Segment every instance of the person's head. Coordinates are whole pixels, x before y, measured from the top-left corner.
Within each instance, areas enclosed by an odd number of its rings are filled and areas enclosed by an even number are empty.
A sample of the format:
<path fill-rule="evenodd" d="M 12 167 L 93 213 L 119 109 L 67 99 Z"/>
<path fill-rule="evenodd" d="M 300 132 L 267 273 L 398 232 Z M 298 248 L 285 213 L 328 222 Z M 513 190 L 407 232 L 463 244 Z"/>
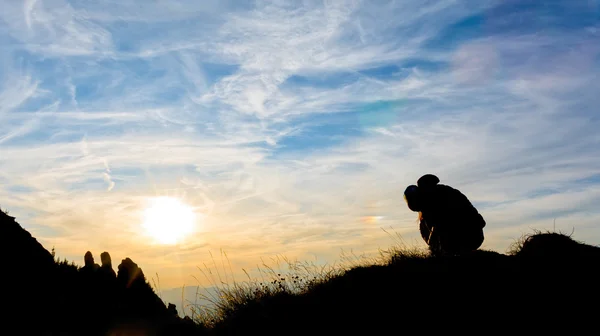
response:
<path fill-rule="evenodd" d="M 87 251 L 84 256 L 84 265 L 87 266 L 93 266 L 94 264 L 94 259 L 92 253 L 89 251 Z"/>
<path fill-rule="evenodd" d="M 102 266 L 112 266 L 111 258 L 109 253 L 108 252 L 104 252 L 101 254 L 101 258 Z"/>
<path fill-rule="evenodd" d="M 405 189 L 404 193 L 404 197 L 408 205 L 409 209 L 415 212 L 421 212 L 425 201 L 428 190 L 432 187 L 436 186 L 440 181 L 438 177 L 432 174 L 427 174 L 420 177 L 417 182 L 417 185 L 410 185 Z"/>
<path fill-rule="evenodd" d="M 410 185 L 405 189 L 404 194 L 404 198 L 408 205 L 409 209 L 416 212 L 421 211 L 421 200 L 420 196 L 419 189 L 416 185 Z"/>

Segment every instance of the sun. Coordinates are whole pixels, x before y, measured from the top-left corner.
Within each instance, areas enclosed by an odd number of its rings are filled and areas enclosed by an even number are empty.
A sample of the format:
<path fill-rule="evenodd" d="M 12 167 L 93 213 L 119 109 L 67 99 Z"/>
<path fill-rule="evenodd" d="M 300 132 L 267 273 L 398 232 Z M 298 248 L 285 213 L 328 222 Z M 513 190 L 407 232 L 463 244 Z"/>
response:
<path fill-rule="evenodd" d="M 143 227 L 147 234 L 160 243 L 165 244 L 176 244 L 188 235 L 193 232 L 195 226 L 196 216 L 192 208 L 181 202 L 179 199 L 171 197 L 156 197 L 150 199 L 143 215 Z"/>

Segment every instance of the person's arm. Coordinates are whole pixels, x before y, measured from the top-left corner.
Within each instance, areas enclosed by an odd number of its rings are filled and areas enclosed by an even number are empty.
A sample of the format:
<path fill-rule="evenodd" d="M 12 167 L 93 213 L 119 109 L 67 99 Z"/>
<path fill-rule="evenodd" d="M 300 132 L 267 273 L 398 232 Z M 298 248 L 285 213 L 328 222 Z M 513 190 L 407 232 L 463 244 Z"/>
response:
<path fill-rule="evenodd" d="M 420 218 L 420 222 L 419 227 L 422 238 L 427 244 L 429 244 L 430 238 L 432 231 L 428 226 L 425 220 L 421 217 Z"/>

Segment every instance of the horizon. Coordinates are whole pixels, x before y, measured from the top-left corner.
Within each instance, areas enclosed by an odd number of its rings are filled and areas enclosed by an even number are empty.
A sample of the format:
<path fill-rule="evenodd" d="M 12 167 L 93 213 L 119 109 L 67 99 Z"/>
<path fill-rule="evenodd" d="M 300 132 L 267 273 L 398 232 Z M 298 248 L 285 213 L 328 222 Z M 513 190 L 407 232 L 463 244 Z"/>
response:
<path fill-rule="evenodd" d="M 98 262 L 101 252 L 109 251 L 115 267 L 126 256 L 134 260 L 149 278 L 158 273 L 162 289 L 181 288 L 200 276 L 198 268 L 224 250 L 236 276 L 277 255 L 320 264 L 338 262 L 342 251 L 369 255 L 396 243 L 385 231 L 398 233 L 406 244 L 426 247 L 418 232 L 417 214 L 409 210 L 403 198 L 403 189 L 428 172 L 465 194 L 487 221 L 483 248 L 504 252 L 513 240 L 538 228 L 574 232 L 574 239 L 600 245 L 600 149 L 598 80 L 600 72 L 600 1 L 462 1 L 385 1 L 374 5 L 359 1 L 252 2 L 179 0 L 147 6 L 133 0 L 110 3 L 29 0 L 22 2 L 2 1 L 0 30 L 0 205 L 49 250 L 54 247 L 58 256 L 82 265 L 84 252 L 91 251 Z M 154 200 L 168 200 L 166 210 L 150 217 L 175 218 L 186 225 L 177 234 L 145 219 Z"/>

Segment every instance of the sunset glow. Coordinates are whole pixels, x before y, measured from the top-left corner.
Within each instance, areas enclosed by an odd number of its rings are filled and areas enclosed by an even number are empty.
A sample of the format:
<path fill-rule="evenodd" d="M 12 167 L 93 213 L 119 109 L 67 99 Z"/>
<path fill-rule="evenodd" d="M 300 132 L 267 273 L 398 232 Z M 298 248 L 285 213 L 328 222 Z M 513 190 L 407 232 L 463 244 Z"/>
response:
<path fill-rule="evenodd" d="M 186 205 L 176 198 L 166 197 L 158 197 L 150 200 L 148 205 L 144 212 L 143 227 L 148 235 L 149 235 L 158 242 L 162 244 L 174 244 L 180 241 L 193 231 L 196 217 L 192 208 Z"/>

